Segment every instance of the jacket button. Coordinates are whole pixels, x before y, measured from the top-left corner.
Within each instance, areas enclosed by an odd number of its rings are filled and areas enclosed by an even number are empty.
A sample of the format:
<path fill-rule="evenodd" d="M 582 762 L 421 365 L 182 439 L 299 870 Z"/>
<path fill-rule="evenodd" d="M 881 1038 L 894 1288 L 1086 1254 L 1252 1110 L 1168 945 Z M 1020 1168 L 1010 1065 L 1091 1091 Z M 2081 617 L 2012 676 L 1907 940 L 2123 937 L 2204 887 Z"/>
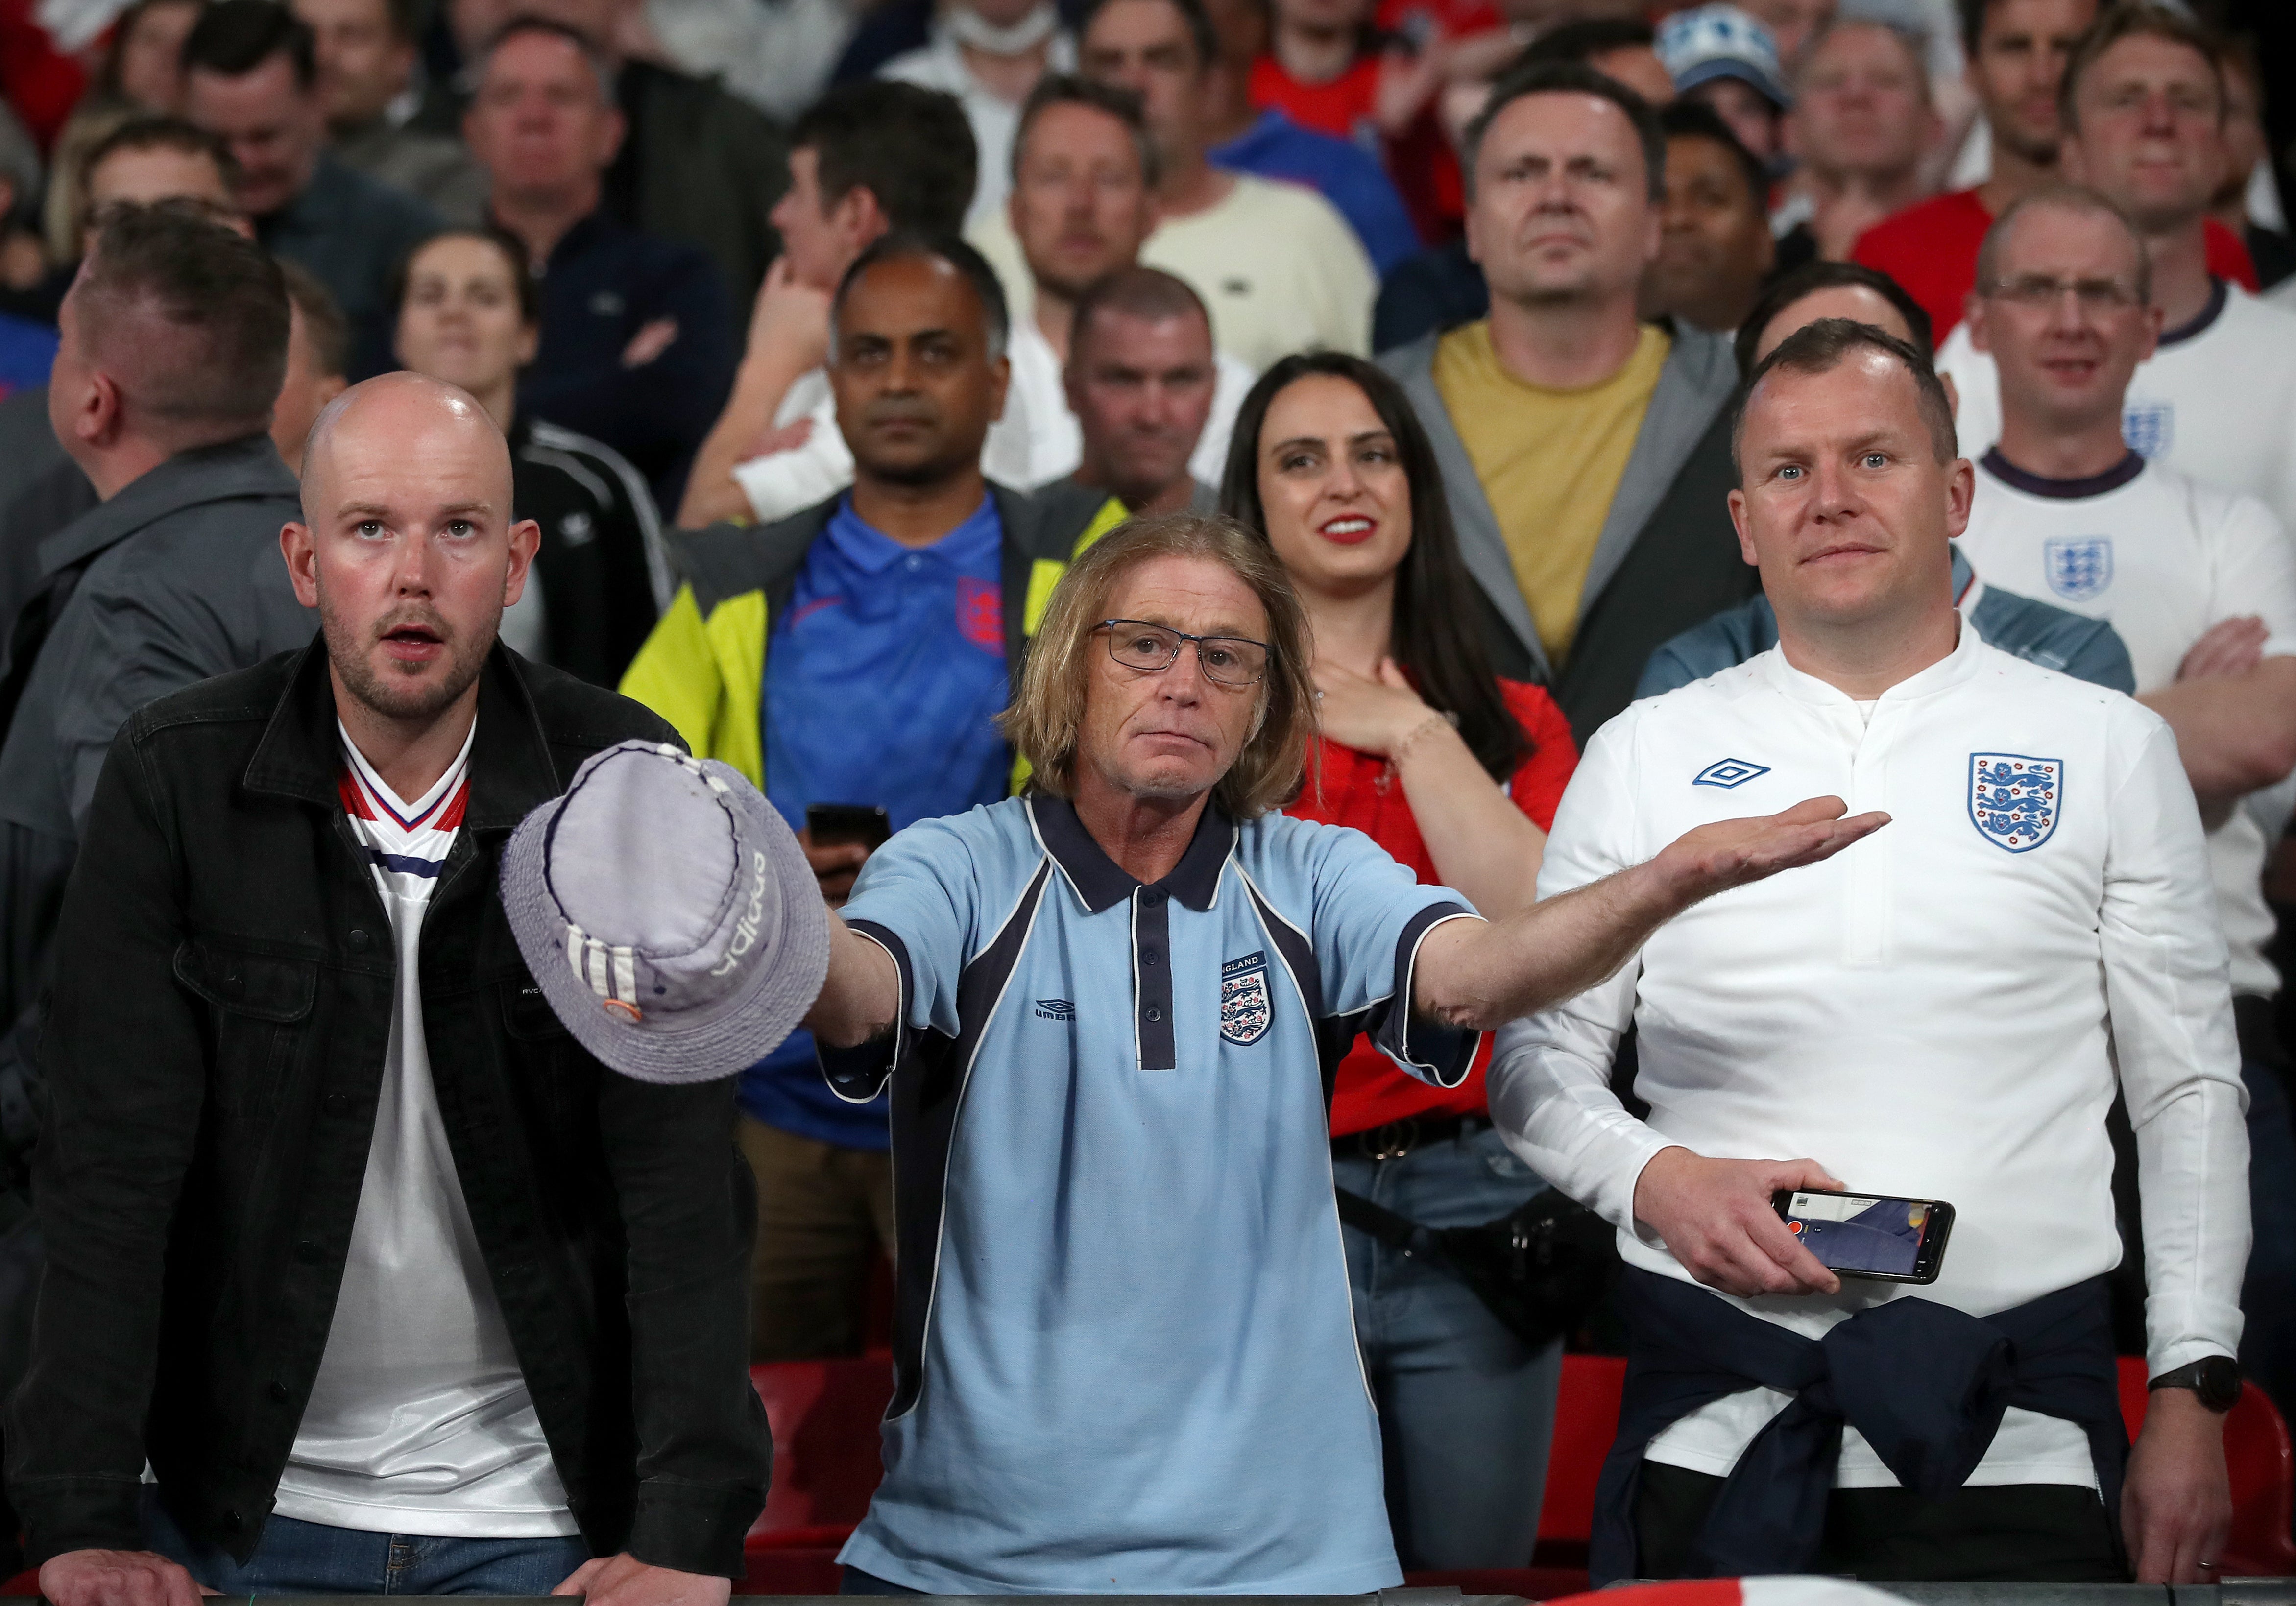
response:
<path fill-rule="evenodd" d="M 323 1258 L 323 1248 L 316 1241 L 304 1240 L 296 1244 L 294 1253 L 297 1259 L 304 1264 L 317 1264 Z"/>
<path fill-rule="evenodd" d="M 1155 1006 L 1150 1006 L 1145 1012 L 1147 1020 L 1152 1023 L 1160 1021 L 1162 1018 L 1160 1009 Z"/>
<path fill-rule="evenodd" d="M 270 1397 L 275 1403 L 285 1404 L 291 1399 L 291 1390 L 283 1382 L 275 1380 L 268 1384 L 268 1392 Z"/>
<path fill-rule="evenodd" d="M 348 945 L 353 951 L 365 951 L 370 944 L 369 934 L 363 929 L 352 929 L 348 935 Z"/>
<path fill-rule="evenodd" d="M 227 1510 L 222 1513 L 221 1520 L 222 1526 L 227 1530 L 236 1531 L 243 1525 L 241 1514 L 234 1510 Z"/>

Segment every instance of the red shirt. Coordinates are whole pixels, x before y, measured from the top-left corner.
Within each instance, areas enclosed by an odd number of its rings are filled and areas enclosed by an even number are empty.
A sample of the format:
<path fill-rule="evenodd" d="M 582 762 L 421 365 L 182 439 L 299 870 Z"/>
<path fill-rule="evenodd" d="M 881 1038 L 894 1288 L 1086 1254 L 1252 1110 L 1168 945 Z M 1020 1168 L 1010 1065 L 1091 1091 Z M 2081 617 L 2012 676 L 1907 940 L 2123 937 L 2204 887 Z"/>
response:
<path fill-rule="evenodd" d="M 1978 250 L 1993 219 L 1972 189 L 1939 195 L 1900 211 L 1866 232 L 1853 247 L 1852 260 L 1890 274 L 1929 314 L 1939 345 L 1963 317 L 1964 300 L 1974 286 Z M 2256 291 L 2257 274 L 2243 241 L 2211 217 L 2205 222 L 2208 272 Z"/>
<path fill-rule="evenodd" d="M 1381 68 L 1379 55 L 1369 52 L 1357 56 L 1340 77 L 1326 83 L 1312 84 L 1295 78 L 1269 53 L 1254 61 L 1248 84 L 1248 97 L 1256 109 L 1279 108 L 1303 127 L 1376 150 L 1378 143 L 1374 112 Z"/>
<path fill-rule="evenodd" d="M 1321 795 L 1312 783 L 1284 812 L 1297 817 L 1360 829 L 1425 885 L 1440 882 L 1398 782 L 1382 793 L 1377 783 L 1386 768 L 1386 760 L 1319 739 L 1310 749 L 1309 774 L 1320 774 Z M 1332 1113 L 1332 1134 L 1341 1136 L 1410 1116 L 1482 1114 L 1485 1108 L 1485 1077 L 1492 1045 L 1488 1035 L 1480 1045 L 1468 1077 L 1456 1089 L 1439 1090 L 1409 1076 L 1361 1037 L 1338 1068 Z M 1568 721 L 1544 688 L 1503 679 L 1498 682 L 1502 695 L 1533 748 L 1513 775 L 1508 790 L 1514 803 L 1542 830 L 1548 829 L 1578 758 Z"/>

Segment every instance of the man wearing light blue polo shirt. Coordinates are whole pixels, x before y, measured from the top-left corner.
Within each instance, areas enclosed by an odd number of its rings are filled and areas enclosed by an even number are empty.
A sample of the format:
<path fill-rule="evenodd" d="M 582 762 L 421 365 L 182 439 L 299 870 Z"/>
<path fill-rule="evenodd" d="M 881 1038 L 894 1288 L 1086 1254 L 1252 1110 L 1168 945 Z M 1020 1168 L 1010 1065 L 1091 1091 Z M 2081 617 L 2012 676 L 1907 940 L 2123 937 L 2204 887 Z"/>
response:
<path fill-rule="evenodd" d="M 1609 881 L 1490 926 L 1445 888 L 1423 886 L 1361 834 L 1270 812 L 1297 791 L 1315 713 L 1302 612 L 1271 552 L 1233 523 L 1184 514 L 1128 523 L 1082 554 L 1054 592 L 1004 728 L 1037 777 L 1031 794 L 910 827 L 871 857 L 832 931 L 830 974 L 809 1020 L 836 1090 L 865 1100 L 890 1079 L 898 1241 L 895 1393 L 884 1429 L 885 1480 L 843 1557 L 849 1593 L 1346 1594 L 1400 1581 L 1382 1497 L 1378 1426 L 1355 1345 L 1322 1098 L 1326 1077 L 1361 1030 L 1414 1075 L 1447 1086 L 1465 1074 L 1479 1031 L 1605 978 L 1661 922 L 1701 897 L 1833 854 L 1884 823 L 1817 799 L 1774 817 L 1709 826 Z"/>

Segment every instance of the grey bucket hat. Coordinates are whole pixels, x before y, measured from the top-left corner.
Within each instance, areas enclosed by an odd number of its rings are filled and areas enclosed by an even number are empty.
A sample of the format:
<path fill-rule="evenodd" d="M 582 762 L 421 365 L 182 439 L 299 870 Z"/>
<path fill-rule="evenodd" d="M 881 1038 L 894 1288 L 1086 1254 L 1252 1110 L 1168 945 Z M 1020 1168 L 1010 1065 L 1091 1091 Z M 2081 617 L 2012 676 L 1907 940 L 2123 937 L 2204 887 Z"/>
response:
<path fill-rule="evenodd" d="M 667 745 L 629 741 L 594 754 L 580 766 L 564 794 L 534 809 L 514 832 L 501 856 L 502 899 L 524 960 L 555 1015 L 607 1067 L 643 1081 L 674 1085 L 726 1077 L 754 1063 L 782 1043 L 812 1005 L 826 976 L 828 916 L 816 881 L 791 831 L 769 802 L 734 769 Z"/>

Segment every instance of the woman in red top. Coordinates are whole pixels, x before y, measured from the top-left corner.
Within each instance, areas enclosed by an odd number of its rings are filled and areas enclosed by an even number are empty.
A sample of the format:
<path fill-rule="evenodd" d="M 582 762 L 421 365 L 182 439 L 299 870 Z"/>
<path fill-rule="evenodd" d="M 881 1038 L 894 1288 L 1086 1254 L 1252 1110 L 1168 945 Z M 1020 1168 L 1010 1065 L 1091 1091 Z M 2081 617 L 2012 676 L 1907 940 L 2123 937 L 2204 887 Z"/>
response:
<path fill-rule="evenodd" d="M 1398 383 L 1358 357 L 1321 351 L 1283 359 L 1249 393 L 1235 425 L 1221 497 L 1222 511 L 1267 538 L 1298 590 L 1313 627 L 1322 736 L 1311 750 L 1306 788 L 1287 813 L 1361 829 L 1425 882 L 1442 882 L 1496 919 L 1531 903 L 1546 830 L 1577 758 L 1566 719 L 1543 688 L 1496 678 L 1481 650 L 1476 592 L 1461 561 L 1431 443 Z M 1530 1564 L 1560 1365 L 1559 1346 L 1529 1351 L 1456 1279 L 1349 1227 L 1346 1239 L 1361 1345 L 1381 1412 L 1394 1539 L 1406 1569 L 1516 1568 Z M 1487 1039 L 1465 1083 L 1447 1092 L 1411 1078 L 1360 1037 L 1338 1069 L 1331 1118 L 1336 1184 L 1428 1226 L 1475 1225 L 1510 1213 L 1546 1185 L 1501 1144 L 1484 1111 Z"/>

